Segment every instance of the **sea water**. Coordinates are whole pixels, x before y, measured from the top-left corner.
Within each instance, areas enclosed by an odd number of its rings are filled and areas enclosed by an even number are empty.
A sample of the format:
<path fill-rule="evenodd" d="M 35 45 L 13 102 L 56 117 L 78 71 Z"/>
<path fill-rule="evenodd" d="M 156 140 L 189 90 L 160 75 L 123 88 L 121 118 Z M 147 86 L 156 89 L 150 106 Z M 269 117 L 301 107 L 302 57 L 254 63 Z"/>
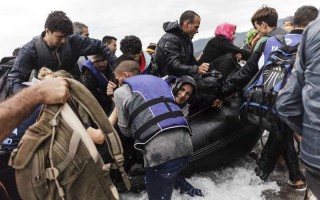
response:
<path fill-rule="evenodd" d="M 288 183 L 288 173 L 286 167 L 277 165 L 274 171 L 270 176 L 268 181 L 264 182 L 254 174 L 254 169 L 256 165 L 254 158 L 247 156 L 228 166 L 217 169 L 213 171 L 194 174 L 193 176 L 187 179 L 194 187 L 202 190 L 204 197 L 191 197 L 185 194 L 181 194 L 175 189 L 172 196 L 172 200 L 247 200 L 302 200 L 304 196 L 304 191 L 296 191 L 291 188 Z M 139 200 L 148 200 L 147 195 L 145 191 L 143 191 L 139 194 L 129 193 L 120 194 L 120 198 L 126 200 L 138 199 Z M 261 151 L 261 144 L 258 144 L 253 151 L 259 155 Z M 263 139 L 265 141 L 267 137 L 266 134 Z"/>

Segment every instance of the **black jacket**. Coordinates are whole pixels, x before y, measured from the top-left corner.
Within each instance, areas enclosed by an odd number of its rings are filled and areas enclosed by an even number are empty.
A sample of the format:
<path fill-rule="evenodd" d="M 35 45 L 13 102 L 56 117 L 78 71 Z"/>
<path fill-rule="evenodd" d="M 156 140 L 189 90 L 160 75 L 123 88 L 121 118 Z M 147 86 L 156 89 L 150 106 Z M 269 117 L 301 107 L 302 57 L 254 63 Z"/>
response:
<path fill-rule="evenodd" d="M 41 53 L 37 52 L 36 44 L 34 39 L 23 46 L 18 54 L 17 59 L 11 71 L 8 76 L 8 80 L 11 84 L 11 88 L 13 91 L 15 93 L 25 87 L 22 82 L 28 81 L 31 73 L 33 69 L 38 70 L 45 65 L 51 69 L 51 70 L 56 71 L 61 69 L 65 70 L 73 75 L 79 72 L 79 69 L 76 64 L 79 57 L 82 56 L 97 54 L 103 54 L 107 60 L 111 65 L 117 57 L 99 40 L 93 39 L 75 34 L 67 37 L 67 42 L 63 46 L 59 48 L 59 58 L 61 62 L 60 66 L 52 64 L 46 63 L 54 58 L 48 58 L 48 56 L 38 56 L 41 55 L 47 55 L 53 51 L 47 47 L 42 40 L 42 47 L 44 43 L 44 49 Z M 44 31 L 41 35 L 41 37 L 44 37 Z"/>
<path fill-rule="evenodd" d="M 188 75 L 192 76 L 196 74 L 198 68 L 196 60 L 193 55 L 193 44 L 189 36 L 183 34 L 182 30 L 179 25 L 177 21 L 175 22 L 167 22 L 163 24 L 163 28 L 166 32 L 160 39 L 157 44 L 156 52 L 155 57 L 156 64 L 158 65 L 159 71 L 161 76 L 170 75 L 180 76 L 184 75 Z"/>
<path fill-rule="evenodd" d="M 215 59 L 227 53 L 231 53 L 235 55 L 235 54 L 239 53 L 241 54 L 243 59 L 247 61 L 251 54 L 251 53 L 234 45 L 232 42 L 225 37 L 221 35 L 217 35 L 217 36 L 209 40 L 205 47 L 203 51 L 203 53 L 199 61 L 199 64 L 205 63 L 209 63 Z"/>

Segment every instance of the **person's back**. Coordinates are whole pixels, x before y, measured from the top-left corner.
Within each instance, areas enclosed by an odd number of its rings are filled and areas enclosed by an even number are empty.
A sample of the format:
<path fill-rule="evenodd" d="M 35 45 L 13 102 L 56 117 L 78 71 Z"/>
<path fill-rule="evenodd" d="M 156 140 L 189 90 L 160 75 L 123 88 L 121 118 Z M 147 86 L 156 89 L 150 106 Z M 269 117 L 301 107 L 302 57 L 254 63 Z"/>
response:
<path fill-rule="evenodd" d="M 23 46 L 18 55 L 17 60 L 12 70 L 8 76 L 8 80 L 10 81 L 12 90 L 15 93 L 23 88 L 22 82 L 28 81 L 30 75 L 32 70 L 38 70 L 42 67 L 45 66 L 54 71 L 61 69 L 65 70 L 73 75 L 79 74 L 79 68 L 75 67 L 78 59 L 81 56 L 97 54 L 103 54 L 110 64 L 112 65 L 116 57 L 105 47 L 101 41 L 78 35 L 71 35 L 73 32 L 72 21 L 67 17 L 65 13 L 61 11 L 55 11 L 50 13 L 45 24 L 45 31 L 39 36 L 34 37 L 32 41 Z M 80 77 L 74 77 L 78 79 Z"/>

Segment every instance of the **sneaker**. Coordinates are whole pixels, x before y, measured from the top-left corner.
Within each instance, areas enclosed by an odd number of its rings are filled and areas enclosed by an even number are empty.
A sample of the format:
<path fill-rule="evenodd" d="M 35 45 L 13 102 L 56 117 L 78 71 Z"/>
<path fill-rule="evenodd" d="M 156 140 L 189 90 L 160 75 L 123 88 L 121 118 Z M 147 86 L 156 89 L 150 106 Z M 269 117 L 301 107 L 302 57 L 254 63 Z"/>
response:
<path fill-rule="evenodd" d="M 306 188 L 306 184 L 304 180 L 299 180 L 295 181 L 290 183 L 290 184 L 293 189 L 297 191 L 305 191 L 307 187 Z"/>

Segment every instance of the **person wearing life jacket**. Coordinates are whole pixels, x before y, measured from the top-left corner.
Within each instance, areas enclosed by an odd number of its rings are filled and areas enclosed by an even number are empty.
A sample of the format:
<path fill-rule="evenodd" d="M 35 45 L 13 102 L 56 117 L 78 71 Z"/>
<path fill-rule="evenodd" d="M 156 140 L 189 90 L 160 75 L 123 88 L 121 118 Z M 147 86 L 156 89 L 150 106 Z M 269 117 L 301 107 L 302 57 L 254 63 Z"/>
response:
<path fill-rule="evenodd" d="M 100 105 L 108 116 L 110 115 L 113 109 L 113 103 L 112 98 L 108 96 L 106 92 L 108 83 L 108 81 L 112 79 L 112 72 L 110 68 L 108 66 L 107 61 L 103 56 L 98 54 L 99 55 L 95 55 L 89 56 L 89 60 L 85 61 L 82 66 L 81 69 L 81 81 L 92 94 L 96 98 Z"/>
<path fill-rule="evenodd" d="M 169 86 L 163 79 L 150 75 L 140 75 L 140 66 L 135 60 L 123 60 L 115 64 L 114 73 L 120 87 L 114 91 L 114 100 L 118 113 L 118 125 L 121 131 L 125 136 L 134 138 L 134 147 L 143 152 L 144 164 L 146 172 L 145 176 L 147 193 L 149 199 L 171 199 L 172 194 L 176 179 L 180 173 L 186 167 L 190 160 L 193 149 L 191 141 L 191 131 L 188 125 L 187 121 L 176 102 Z"/>
<path fill-rule="evenodd" d="M 158 69 L 153 57 L 148 53 L 142 49 L 142 44 L 141 40 L 137 37 L 133 35 L 129 35 L 131 36 L 125 36 L 125 38 L 120 41 L 120 50 L 121 50 L 123 54 L 127 54 L 133 56 L 135 59 L 140 65 L 140 70 L 142 74 L 149 74 L 157 76 L 159 76 L 159 74 Z"/>
<path fill-rule="evenodd" d="M 260 158 L 257 162 L 257 166 L 255 169 L 256 174 L 263 180 L 266 180 L 274 169 L 279 156 L 282 154 L 283 156 L 289 171 L 289 179 L 294 189 L 301 190 L 306 188 L 304 177 L 300 169 L 298 159 L 293 144 L 293 137 L 292 135 L 293 131 L 280 120 L 277 130 L 273 132 L 270 132 L 267 142 L 263 148 Z M 229 96 L 231 91 L 241 91 L 244 86 L 251 80 L 259 70 L 259 66 L 264 64 L 270 53 L 280 47 L 281 44 L 275 36 L 271 38 L 269 35 L 269 39 L 260 44 L 258 49 L 252 55 L 246 65 L 233 75 L 223 87 L 224 96 Z M 318 10 L 312 6 L 302 6 L 295 12 L 294 21 L 295 29 L 289 34 L 285 34 L 284 38 L 288 46 L 296 46 L 300 41 L 301 35 L 300 35 L 305 27 L 318 16 Z M 256 12 L 252 18 L 252 23 L 255 24 L 258 31 L 263 32 L 267 31 L 269 26 L 262 20 L 268 19 L 269 23 L 276 25 L 277 19 L 277 14 L 274 8 L 264 7 Z"/>

